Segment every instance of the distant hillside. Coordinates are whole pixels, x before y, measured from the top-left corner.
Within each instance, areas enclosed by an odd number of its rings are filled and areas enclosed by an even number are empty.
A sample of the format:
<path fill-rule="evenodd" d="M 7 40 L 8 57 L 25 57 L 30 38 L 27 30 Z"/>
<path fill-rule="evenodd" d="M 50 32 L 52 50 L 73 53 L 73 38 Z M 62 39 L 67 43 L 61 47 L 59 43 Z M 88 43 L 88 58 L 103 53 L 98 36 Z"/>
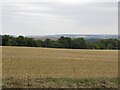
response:
<path fill-rule="evenodd" d="M 118 39 L 118 35 L 114 35 L 102 34 L 99 35 L 95 34 L 97 35 L 93 34 L 95 35 L 87 34 L 60 34 L 56 35 L 44 35 L 40 36 L 42 35 L 38 36 L 40 35 L 32 36 L 28 36 L 26 37 L 31 37 L 35 39 L 39 39 L 44 40 L 47 38 L 47 39 L 56 40 L 62 36 L 66 37 L 77 38 L 83 38 L 87 40 L 92 40 L 105 39 L 110 39 L 110 38 L 114 39 Z"/>

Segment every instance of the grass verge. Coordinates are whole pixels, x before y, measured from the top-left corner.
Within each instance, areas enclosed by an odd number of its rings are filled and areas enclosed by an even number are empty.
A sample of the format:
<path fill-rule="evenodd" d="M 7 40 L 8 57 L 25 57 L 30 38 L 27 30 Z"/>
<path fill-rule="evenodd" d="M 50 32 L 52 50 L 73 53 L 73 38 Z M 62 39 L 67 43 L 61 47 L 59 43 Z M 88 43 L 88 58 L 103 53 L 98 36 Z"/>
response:
<path fill-rule="evenodd" d="M 97 79 L 89 78 L 84 79 L 74 78 L 28 78 L 30 77 L 26 78 L 16 78 L 11 77 L 3 79 L 3 88 L 118 88 L 118 78 L 110 78 L 112 79 L 106 78 L 101 78 Z"/>

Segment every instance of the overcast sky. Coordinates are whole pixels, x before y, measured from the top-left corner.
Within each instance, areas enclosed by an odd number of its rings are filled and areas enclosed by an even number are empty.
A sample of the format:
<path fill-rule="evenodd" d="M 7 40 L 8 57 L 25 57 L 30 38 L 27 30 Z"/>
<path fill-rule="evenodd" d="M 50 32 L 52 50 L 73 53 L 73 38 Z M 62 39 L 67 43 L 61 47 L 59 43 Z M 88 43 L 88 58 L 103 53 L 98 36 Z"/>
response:
<path fill-rule="evenodd" d="M 2 3 L 1 8 L 0 6 L 0 11 L 2 10 L 0 17 L 2 17 L 2 27 L 2 34 L 19 35 L 38 35 L 65 34 L 118 34 L 118 5 L 117 0 L 103 0 L 107 2 L 105 2 L 104 2 L 101 0 L 90 0 L 93 2 L 88 2 L 88 0 L 85 0 L 85 2 L 83 2 L 80 0 L 39 0 L 39 2 L 10 2 Z M 107 1 L 112 1 L 110 2 Z M 1 24 L 0 26 L 1 28 Z"/>

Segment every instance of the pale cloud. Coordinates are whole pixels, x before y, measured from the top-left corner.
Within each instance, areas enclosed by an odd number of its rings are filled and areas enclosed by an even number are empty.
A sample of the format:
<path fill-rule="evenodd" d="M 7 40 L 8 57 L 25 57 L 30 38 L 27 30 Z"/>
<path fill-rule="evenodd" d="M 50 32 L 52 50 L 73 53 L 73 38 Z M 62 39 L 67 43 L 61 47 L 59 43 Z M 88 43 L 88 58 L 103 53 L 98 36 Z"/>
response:
<path fill-rule="evenodd" d="M 85 2 L 119 2 L 119 0 L 1 0 L 0 2 L 60 2 L 68 4 L 70 3 L 74 4 L 72 3 Z"/>
<path fill-rule="evenodd" d="M 117 24 L 118 16 L 118 7 L 117 0 L 111 0 L 114 2 L 108 2 L 105 0 L 106 2 L 96 2 L 101 0 L 97 0 L 93 2 L 93 0 L 90 1 L 92 2 L 83 2 L 80 0 L 55 0 L 39 0 L 39 2 L 22 2 L 18 3 L 14 2 L 10 3 L 7 2 L 2 4 L 2 8 L 3 12 L 2 15 L 3 23 L 2 21 L 3 30 L 3 34 L 10 34 L 17 35 L 21 34 L 26 35 L 32 35 L 51 34 L 68 34 L 66 33 L 73 34 L 117 34 L 118 30 L 118 22 Z M 24 0 L 26 1 L 28 0 Z"/>

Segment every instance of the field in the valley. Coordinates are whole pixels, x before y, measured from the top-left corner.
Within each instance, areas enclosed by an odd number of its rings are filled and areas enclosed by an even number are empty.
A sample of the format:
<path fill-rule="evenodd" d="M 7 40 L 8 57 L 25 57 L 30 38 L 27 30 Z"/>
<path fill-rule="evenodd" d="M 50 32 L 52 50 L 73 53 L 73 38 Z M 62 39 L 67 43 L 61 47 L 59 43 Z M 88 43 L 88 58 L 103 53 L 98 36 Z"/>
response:
<path fill-rule="evenodd" d="M 117 87 L 118 66 L 118 51 L 116 50 L 91 50 L 63 49 L 40 48 L 20 47 L 2 47 L 2 63 L 3 83 L 3 87 Z"/>

